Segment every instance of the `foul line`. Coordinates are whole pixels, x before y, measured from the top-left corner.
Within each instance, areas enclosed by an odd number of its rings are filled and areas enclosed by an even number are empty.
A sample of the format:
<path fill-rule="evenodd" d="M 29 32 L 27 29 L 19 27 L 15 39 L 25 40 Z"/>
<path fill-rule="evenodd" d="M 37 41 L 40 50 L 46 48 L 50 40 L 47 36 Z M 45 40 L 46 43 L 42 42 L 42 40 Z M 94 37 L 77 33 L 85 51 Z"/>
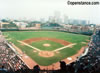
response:
<path fill-rule="evenodd" d="M 17 40 L 18 42 L 24 44 L 25 45 L 38 51 L 42 51 L 41 50 L 28 44 L 24 42 Z"/>
<path fill-rule="evenodd" d="M 17 40 L 18 42 L 25 45 L 38 51 L 42 51 L 41 50 L 28 44 L 24 42 Z M 59 48 L 55 50 L 52 51 L 55 52 L 66 48 L 70 47 L 74 45 L 76 45 L 76 43 L 72 44 Z"/>
<path fill-rule="evenodd" d="M 53 51 L 55 52 L 61 50 L 65 48 L 70 47 L 74 45 L 76 45 L 76 43 L 72 44 L 59 48 Z"/>

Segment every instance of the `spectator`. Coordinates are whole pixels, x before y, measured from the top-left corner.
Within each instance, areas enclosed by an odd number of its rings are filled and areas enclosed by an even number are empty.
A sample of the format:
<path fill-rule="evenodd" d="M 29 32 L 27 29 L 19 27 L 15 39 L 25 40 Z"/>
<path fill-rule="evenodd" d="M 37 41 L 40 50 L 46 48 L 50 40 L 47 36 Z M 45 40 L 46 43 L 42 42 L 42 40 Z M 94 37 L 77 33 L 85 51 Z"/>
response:
<path fill-rule="evenodd" d="M 35 65 L 33 69 L 33 72 L 35 73 L 39 73 L 40 69 L 39 65 Z"/>

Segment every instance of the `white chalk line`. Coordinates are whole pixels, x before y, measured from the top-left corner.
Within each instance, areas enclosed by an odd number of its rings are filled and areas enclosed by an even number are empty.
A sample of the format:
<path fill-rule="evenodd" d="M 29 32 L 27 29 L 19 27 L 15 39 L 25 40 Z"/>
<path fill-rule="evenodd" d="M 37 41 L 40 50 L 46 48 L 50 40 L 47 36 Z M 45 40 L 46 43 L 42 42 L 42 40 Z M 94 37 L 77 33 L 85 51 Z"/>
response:
<path fill-rule="evenodd" d="M 76 43 L 72 44 L 70 44 L 66 46 L 59 48 L 55 50 L 52 51 L 54 52 L 59 51 L 66 48 L 76 45 Z M 24 42 L 17 40 L 18 42 L 25 45 L 38 51 L 42 51 L 41 50 L 28 44 Z"/>
<path fill-rule="evenodd" d="M 38 51 L 42 51 L 41 50 L 28 44 L 24 42 L 17 40 L 18 42 L 25 45 Z"/>
<path fill-rule="evenodd" d="M 66 46 L 59 48 L 53 51 L 55 51 L 55 52 L 66 48 L 76 45 L 76 43 L 72 44 L 70 44 Z"/>

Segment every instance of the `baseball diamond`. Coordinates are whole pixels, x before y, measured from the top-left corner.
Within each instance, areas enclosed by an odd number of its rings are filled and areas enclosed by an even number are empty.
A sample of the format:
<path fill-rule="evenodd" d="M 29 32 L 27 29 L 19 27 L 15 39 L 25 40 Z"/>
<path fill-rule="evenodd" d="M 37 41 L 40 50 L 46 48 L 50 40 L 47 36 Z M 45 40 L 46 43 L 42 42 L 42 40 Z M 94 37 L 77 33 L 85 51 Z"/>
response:
<path fill-rule="evenodd" d="M 87 45 L 88 41 L 86 40 L 89 40 L 89 37 L 85 35 L 77 34 L 69 33 L 65 32 L 51 31 L 34 31 L 36 32 L 32 31 L 22 31 L 18 32 L 17 31 L 13 32 L 3 32 L 4 36 L 7 36 L 4 38 L 9 39 L 8 41 L 12 43 L 18 48 L 22 51 L 22 53 L 27 55 L 29 57 L 35 62 L 41 66 L 48 66 L 53 64 L 59 61 L 67 58 L 71 60 L 73 60 L 70 57 L 78 53 L 79 51 L 79 49 L 80 51 L 82 47 Z M 16 48 L 17 52 L 19 51 Z"/>

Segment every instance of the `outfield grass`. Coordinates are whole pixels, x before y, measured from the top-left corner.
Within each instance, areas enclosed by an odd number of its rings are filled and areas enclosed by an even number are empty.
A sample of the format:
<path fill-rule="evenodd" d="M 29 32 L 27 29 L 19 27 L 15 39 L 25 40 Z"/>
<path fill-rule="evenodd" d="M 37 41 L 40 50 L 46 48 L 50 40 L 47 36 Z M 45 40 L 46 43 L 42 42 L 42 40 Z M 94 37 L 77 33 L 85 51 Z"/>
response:
<path fill-rule="evenodd" d="M 89 40 L 89 36 L 82 35 L 69 33 L 52 31 L 22 31 L 22 32 L 20 31 L 18 32 L 4 32 L 3 34 L 7 36 L 9 36 L 5 38 L 10 38 L 12 39 L 8 41 L 12 42 L 23 51 L 25 51 L 25 53 L 38 63 L 40 65 L 41 65 L 45 66 L 50 65 L 54 63 L 56 63 L 56 62 L 68 57 L 73 55 L 76 54 L 79 49 L 81 49 L 81 47 L 86 45 L 87 44 L 82 44 L 82 42 L 88 42 L 85 40 Z M 31 38 L 39 38 L 37 37 L 42 37 L 55 38 L 60 39 L 73 43 L 77 43 L 77 45 L 76 45 L 71 48 L 66 48 L 60 51 L 60 53 L 56 54 L 55 55 L 55 56 L 48 58 L 42 57 L 37 54 L 39 53 L 33 53 L 33 49 L 24 45 L 23 47 L 19 42 L 16 41 L 19 40 L 23 40 Z M 57 46 L 53 45 L 55 44 L 55 42 L 49 41 L 43 41 L 41 42 L 35 42 L 30 45 L 32 45 L 36 46 L 37 45 L 41 45 L 41 47 L 43 43 L 51 43 L 53 47 L 49 47 L 50 48 L 44 48 L 44 47 L 42 48 L 39 46 L 36 47 L 39 48 L 42 50 L 50 50 L 48 51 L 55 49 L 53 48 L 54 47 L 57 47 L 55 48 L 59 47 L 60 47 L 64 46 L 59 44 L 60 43 L 56 43 Z"/>

